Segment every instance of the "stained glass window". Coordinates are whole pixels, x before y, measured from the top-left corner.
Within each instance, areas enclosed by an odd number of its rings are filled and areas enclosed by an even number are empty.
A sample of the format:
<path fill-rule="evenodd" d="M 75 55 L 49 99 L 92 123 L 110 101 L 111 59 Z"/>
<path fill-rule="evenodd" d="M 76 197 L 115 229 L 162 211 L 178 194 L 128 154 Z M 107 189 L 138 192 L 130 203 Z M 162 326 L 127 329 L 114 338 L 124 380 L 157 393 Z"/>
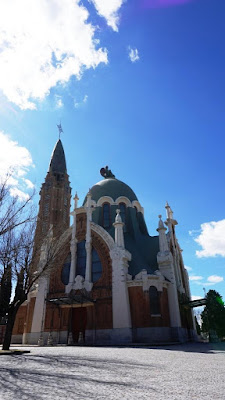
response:
<path fill-rule="evenodd" d="M 77 243 L 77 257 L 76 272 L 76 276 L 79 275 L 83 276 L 85 279 L 86 263 L 86 256 L 85 241 L 84 241 Z M 98 254 L 95 248 L 93 246 L 92 249 L 92 282 L 95 282 L 99 280 L 102 274 L 102 265 Z M 63 266 L 61 275 L 61 279 L 64 285 L 67 285 L 69 282 L 69 278 L 71 262 L 71 254 L 69 254 L 65 261 L 64 265 Z"/>
<path fill-rule="evenodd" d="M 93 247 L 92 250 L 92 282 L 95 282 L 101 277 L 102 273 L 102 267 L 100 259 L 97 252 Z"/>
<path fill-rule="evenodd" d="M 70 267 L 71 263 L 71 254 L 69 254 L 66 259 L 62 269 L 61 278 L 62 281 L 64 285 L 67 285 L 69 282 Z"/>

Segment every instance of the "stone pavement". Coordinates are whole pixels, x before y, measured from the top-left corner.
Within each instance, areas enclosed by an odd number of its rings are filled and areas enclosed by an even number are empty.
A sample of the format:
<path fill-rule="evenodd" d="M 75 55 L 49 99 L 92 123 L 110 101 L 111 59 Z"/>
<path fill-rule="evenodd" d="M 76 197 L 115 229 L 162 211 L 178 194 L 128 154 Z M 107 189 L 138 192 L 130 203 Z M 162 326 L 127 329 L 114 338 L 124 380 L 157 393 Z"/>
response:
<path fill-rule="evenodd" d="M 29 347 L 30 354 L 14 355 L 3 355 L 0 359 L 0 400 L 7 400 L 63 400 L 84 399 L 135 400 L 142 399 L 173 400 L 178 399 L 191 400 L 225 400 L 225 344 L 217 344 L 213 345 L 198 343 L 194 344 L 142 348 L 96 347 Z"/>

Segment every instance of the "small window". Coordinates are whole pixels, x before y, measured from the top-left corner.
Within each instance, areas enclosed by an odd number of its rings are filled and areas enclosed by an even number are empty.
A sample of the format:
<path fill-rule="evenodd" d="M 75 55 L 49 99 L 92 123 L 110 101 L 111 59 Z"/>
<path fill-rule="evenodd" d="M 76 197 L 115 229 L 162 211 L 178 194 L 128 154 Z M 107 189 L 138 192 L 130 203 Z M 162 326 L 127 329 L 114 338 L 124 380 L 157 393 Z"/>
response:
<path fill-rule="evenodd" d="M 48 216 L 49 214 L 49 203 L 45 203 L 44 206 L 44 216 Z"/>
<path fill-rule="evenodd" d="M 76 272 L 76 276 L 79 275 L 83 276 L 85 279 L 86 261 L 86 253 L 85 242 L 83 239 L 83 241 L 78 243 L 77 246 L 77 259 Z"/>
<path fill-rule="evenodd" d="M 67 219 L 67 210 L 64 210 L 63 217 L 63 222 L 66 223 Z"/>
<path fill-rule="evenodd" d="M 110 204 L 108 203 L 104 203 L 103 206 L 103 227 L 105 228 L 109 228 L 111 224 L 110 211 Z"/>
<path fill-rule="evenodd" d="M 159 293 L 156 287 L 152 286 L 150 286 L 149 291 L 150 309 L 151 315 L 160 315 L 161 313 L 160 308 L 160 304 Z"/>
<path fill-rule="evenodd" d="M 92 249 L 92 282 L 95 282 L 99 280 L 102 274 L 102 267 L 101 262 L 99 256 L 97 252 L 93 247 Z"/>
<path fill-rule="evenodd" d="M 43 222 L 42 225 L 42 233 L 45 234 L 47 233 L 47 229 L 48 225 L 47 227 L 47 222 Z"/>

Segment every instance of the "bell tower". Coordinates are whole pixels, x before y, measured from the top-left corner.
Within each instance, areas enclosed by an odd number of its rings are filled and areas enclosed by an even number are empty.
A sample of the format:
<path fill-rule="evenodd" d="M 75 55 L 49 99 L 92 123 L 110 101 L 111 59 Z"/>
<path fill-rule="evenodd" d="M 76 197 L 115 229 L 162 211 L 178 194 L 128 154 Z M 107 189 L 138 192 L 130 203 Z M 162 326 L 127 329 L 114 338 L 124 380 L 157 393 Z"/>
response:
<path fill-rule="evenodd" d="M 66 163 L 64 151 L 60 137 L 54 148 L 51 158 L 48 172 L 46 176 L 45 181 L 42 185 L 40 192 L 39 211 L 37 220 L 37 224 L 35 236 L 35 242 L 42 242 L 47 234 L 51 224 L 53 228 L 53 236 L 63 233 L 70 225 L 70 209 L 71 189 L 66 167 Z"/>

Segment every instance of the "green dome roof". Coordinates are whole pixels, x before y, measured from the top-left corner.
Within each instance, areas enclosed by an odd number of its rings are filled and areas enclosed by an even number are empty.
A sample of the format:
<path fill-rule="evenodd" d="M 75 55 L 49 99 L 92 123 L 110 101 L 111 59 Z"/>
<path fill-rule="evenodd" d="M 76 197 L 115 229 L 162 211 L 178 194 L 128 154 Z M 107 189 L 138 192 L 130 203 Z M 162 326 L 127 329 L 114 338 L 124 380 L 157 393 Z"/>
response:
<path fill-rule="evenodd" d="M 123 196 L 128 198 L 131 202 L 138 199 L 133 191 L 128 185 L 121 181 L 115 178 L 107 178 L 105 179 L 100 181 L 93 186 L 90 190 L 92 197 L 93 200 L 97 202 L 100 198 L 104 196 L 108 196 L 110 197 L 115 201 L 118 197 Z M 85 198 L 84 203 L 85 205 L 86 199 L 86 198 Z"/>

